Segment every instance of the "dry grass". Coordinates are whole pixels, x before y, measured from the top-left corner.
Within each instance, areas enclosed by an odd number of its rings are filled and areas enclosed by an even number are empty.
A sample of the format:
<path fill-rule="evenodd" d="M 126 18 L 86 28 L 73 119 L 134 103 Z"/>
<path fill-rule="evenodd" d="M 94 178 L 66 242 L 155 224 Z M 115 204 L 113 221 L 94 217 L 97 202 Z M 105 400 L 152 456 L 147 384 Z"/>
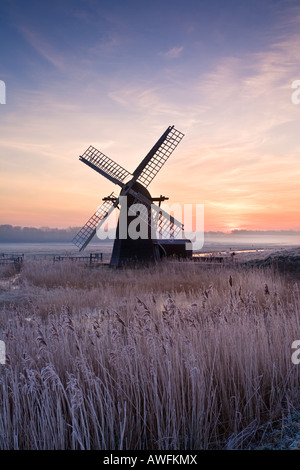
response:
<path fill-rule="evenodd" d="M 299 367 L 291 362 L 291 343 L 300 337 L 300 294 L 298 285 L 268 270 L 223 268 L 206 269 L 198 264 L 166 263 L 157 268 L 114 270 L 106 268 L 92 269 L 61 263 L 25 262 L 19 278 L 20 288 L 27 293 L 27 302 L 2 305 L 0 321 L 0 338 L 6 342 L 8 362 L 0 367 L 1 394 L 0 449 L 180 449 L 245 448 L 268 423 L 272 423 L 299 407 Z"/>
<path fill-rule="evenodd" d="M 16 274 L 19 270 L 19 268 L 15 265 L 12 263 L 8 264 L 0 264 L 0 280 L 9 278 L 11 276 Z"/>

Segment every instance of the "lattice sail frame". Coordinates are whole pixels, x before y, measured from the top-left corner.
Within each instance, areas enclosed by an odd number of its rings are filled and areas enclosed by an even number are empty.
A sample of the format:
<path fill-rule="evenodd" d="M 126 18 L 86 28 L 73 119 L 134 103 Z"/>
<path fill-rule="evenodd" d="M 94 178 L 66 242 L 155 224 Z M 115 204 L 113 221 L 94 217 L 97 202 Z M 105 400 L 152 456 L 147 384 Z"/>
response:
<path fill-rule="evenodd" d="M 119 202 L 119 198 L 112 192 L 102 205 L 98 207 L 97 211 L 94 213 L 73 239 L 73 243 L 82 251 L 94 236 L 98 227 L 102 225 L 110 214 L 117 206 Z"/>
<path fill-rule="evenodd" d="M 129 172 L 120 165 L 112 160 L 104 154 L 92 146 L 90 146 L 83 154 L 79 159 L 99 172 L 104 176 L 123 187 L 125 180 L 133 176 Z"/>
<path fill-rule="evenodd" d="M 137 180 L 141 184 L 146 187 L 148 186 L 157 174 L 168 159 L 172 153 L 178 145 L 184 136 L 184 134 L 172 127 L 169 132 L 166 138 L 159 147 L 141 172 Z"/>
<path fill-rule="evenodd" d="M 143 197 L 140 193 L 135 193 L 131 188 L 136 181 L 147 187 L 163 166 L 184 136 L 184 134 L 174 128 L 174 126 L 170 126 L 161 137 L 138 167 L 133 174 L 132 174 L 91 145 L 79 159 L 117 185 L 122 187 L 125 191 L 135 195 L 135 204 L 144 204 L 144 209 L 142 209 L 140 216 L 146 222 L 151 225 L 151 227 L 162 239 L 166 238 L 173 239 L 177 237 L 179 233 L 183 231 L 183 225 L 158 206 L 150 203 L 148 199 Z M 119 205 L 119 199 L 113 192 L 111 194 L 80 230 L 74 238 L 73 243 L 82 251 L 91 240 L 96 233 L 96 229 L 103 224 L 108 215 Z M 149 209 L 151 205 L 151 215 L 149 218 Z"/>
<path fill-rule="evenodd" d="M 145 197 L 139 193 L 129 189 L 129 193 L 134 196 L 134 200 L 132 204 L 129 209 L 129 215 L 131 210 L 132 205 L 138 205 L 136 207 L 139 211 L 139 218 L 150 226 L 152 230 L 152 237 L 156 239 L 168 239 L 172 240 L 178 238 L 182 233 L 184 229 L 183 224 L 165 211 L 160 207 L 152 203 Z M 136 215 L 135 210 L 132 210 L 132 215 Z"/>

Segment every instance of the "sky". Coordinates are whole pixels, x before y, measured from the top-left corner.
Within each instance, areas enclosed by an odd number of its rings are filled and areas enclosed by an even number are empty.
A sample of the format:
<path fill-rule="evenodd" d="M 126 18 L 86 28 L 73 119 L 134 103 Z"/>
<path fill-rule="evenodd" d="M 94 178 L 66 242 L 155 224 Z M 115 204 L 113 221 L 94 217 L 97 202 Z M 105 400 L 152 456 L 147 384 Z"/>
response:
<path fill-rule="evenodd" d="M 300 230 L 300 142 L 299 137 L 300 99 L 291 99 L 298 90 L 293 88 L 300 79 L 300 0 L 294 0 L 107 0 L 0 0 L 0 79 L 5 85 L 6 104 L 0 104 L 0 224 L 41 227 L 59 227 L 82 226 L 102 202 L 102 198 L 120 189 L 78 160 L 80 156 L 91 144 L 132 173 L 169 124 L 184 133 L 184 138 L 148 188 L 153 196 L 166 195 L 170 204 L 204 205 L 204 227 L 205 231 L 258 230 Z"/>

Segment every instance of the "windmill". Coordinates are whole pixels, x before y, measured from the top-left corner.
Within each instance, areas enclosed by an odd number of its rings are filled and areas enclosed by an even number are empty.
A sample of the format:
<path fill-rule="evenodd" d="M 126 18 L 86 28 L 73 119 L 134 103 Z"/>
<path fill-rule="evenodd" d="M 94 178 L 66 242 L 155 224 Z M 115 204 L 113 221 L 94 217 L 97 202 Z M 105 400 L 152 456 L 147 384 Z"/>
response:
<path fill-rule="evenodd" d="M 78 159 L 121 188 L 119 197 L 113 192 L 108 196 L 103 198 L 103 203 L 74 237 L 73 242 L 81 252 L 88 245 L 102 224 L 104 224 L 108 217 L 117 207 L 120 211 L 110 265 L 119 266 L 131 261 L 143 262 L 159 260 L 162 255 L 168 255 L 178 252 L 184 253 L 186 240 L 176 240 L 176 236 L 183 231 L 183 225 L 161 208 L 161 202 L 168 198 L 163 196 L 152 198 L 147 188 L 185 135 L 173 127 L 169 126 L 132 174 L 91 145 Z M 144 236 L 134 237 L 128 236 L 130 225 L 135 221 L 139 226 L 139 233 Z M 153 204 L 158 201 L 159 205 Z"/>

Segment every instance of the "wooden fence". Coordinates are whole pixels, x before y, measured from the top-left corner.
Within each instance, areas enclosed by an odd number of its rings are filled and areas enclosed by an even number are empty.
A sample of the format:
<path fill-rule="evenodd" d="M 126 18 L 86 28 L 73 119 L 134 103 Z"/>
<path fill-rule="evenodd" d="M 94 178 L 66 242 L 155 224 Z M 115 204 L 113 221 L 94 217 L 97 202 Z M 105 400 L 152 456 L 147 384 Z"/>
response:
<path fill-rule="evenodd" d="M 8 253 L 0 253 L 0 264 L 9 264 L 13 263 L 16 264 L 20 264 L 23 262 L 24 258 L 24 254 Z"/>
<path fill-rule="evenodd" d="M 87 256 L 55 255 L 53 257 L 53 262 L 65 261 L 80 262 L 85 262 L 90 264 L 99 263 L 103 263 L 103 253 L 92 253 Z M 12 253 L 0 253 L 0 265 L 13 263 L 19 265 L 23 263 L 24 259 L 24 254 Z M 45 255 L 45 259 L 49 259 L 49 257 Z"/>
<path fill-rule="evenodd" d="M 83 262 L 89 262 L 89 264 L 98 263 L 103 262 L 103 254 L 101 253 L 92 253 L 88 256 L 71 256 L 67 255 L 65 256 L 57 255 L 53 256 L 53 262 L 62 261 Z"/>

